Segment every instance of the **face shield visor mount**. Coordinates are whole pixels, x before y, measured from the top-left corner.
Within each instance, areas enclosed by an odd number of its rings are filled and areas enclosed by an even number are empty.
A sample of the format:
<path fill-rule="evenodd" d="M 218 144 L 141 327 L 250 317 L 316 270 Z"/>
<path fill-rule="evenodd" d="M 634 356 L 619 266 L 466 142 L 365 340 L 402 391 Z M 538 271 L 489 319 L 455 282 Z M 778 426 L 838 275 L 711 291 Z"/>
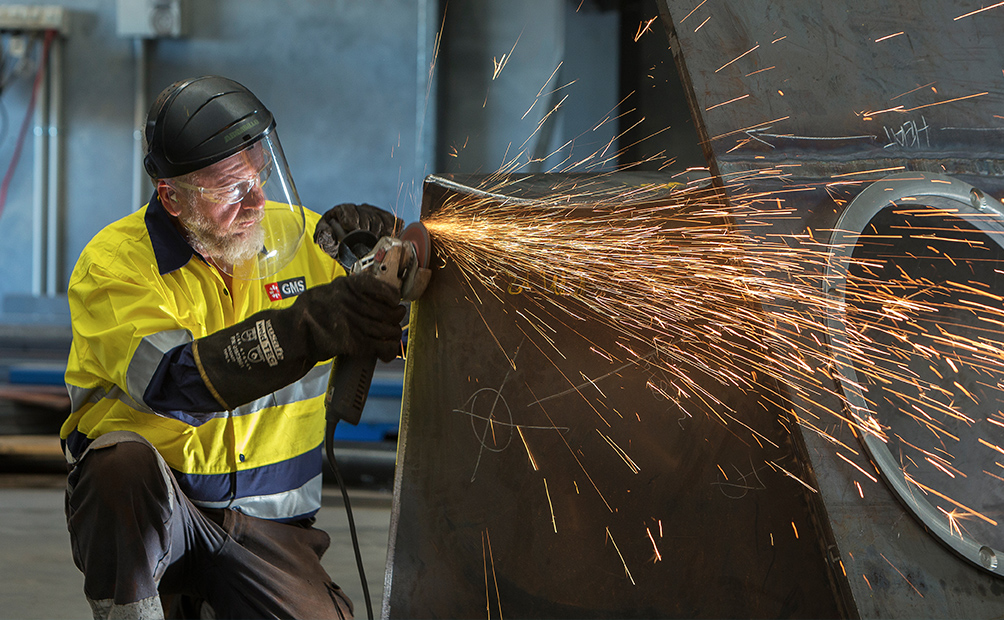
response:
<path fill-rule="evenodd" d="M 305 214 L 274 127 L 248 148 L 197 171 L 167 180 L 168 184 L 184 196 L 189 208 L 183 209 L 179 218 L 194 249 L 222 272 L 235 279 L 258 280 L 274 276 L 291 262 L 303 242 L 305 227 Z"/>

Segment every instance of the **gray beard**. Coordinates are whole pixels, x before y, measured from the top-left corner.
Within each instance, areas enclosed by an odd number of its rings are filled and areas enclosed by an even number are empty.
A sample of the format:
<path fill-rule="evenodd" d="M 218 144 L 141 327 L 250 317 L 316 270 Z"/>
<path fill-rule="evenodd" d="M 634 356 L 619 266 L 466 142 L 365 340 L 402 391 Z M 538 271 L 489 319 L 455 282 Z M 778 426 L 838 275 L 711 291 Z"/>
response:
<path fill-rule="evenodd" d="M 195 250 L 221 267 L 227 267 L 239 265 L 257 256 L 263 250 L 265 233 L 263 227 L 258 223 L 240 236 L 218 233 L 215 225 L 193 208 L 181 221 L 188 234 L 188 239 Z"/>

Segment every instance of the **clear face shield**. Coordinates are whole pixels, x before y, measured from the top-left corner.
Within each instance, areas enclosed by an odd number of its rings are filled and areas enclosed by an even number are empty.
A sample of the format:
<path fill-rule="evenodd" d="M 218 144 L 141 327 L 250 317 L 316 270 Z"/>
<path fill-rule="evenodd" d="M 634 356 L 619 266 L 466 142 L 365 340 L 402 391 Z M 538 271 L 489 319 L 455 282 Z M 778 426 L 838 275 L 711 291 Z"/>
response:
<path fill-rule="evenodd" d="M 167 180 L 168 184 L 179 192 L 183 205 L 178 217 L 188 234 L 189 241 L 198 252 L 225 273 L 237 279 L 256 280 L 273 276 L 290 263 L 303 241 L 305 226 L 304 212 L 277 136 L 274 129 L 250 147 L 221 161 L 189 174 Z"/>

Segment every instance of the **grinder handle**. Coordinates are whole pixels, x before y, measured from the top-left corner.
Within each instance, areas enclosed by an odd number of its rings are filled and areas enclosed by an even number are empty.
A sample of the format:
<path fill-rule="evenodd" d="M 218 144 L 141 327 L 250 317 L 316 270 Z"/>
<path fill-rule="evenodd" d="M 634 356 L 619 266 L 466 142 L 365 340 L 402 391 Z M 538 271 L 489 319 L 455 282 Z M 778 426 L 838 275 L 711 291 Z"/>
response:
<path fill-rule="evenodd" d="M 374 355 L 367 356 L 339 356 L 334 359 L 325 398 L 326 419 L 329 425 L 338 421 L 344 421 L 355 426 L 359 423 L 366 401 L 378 358 Z M 396 245 L 388 249 L 380 262 L 373 264 L 368 271 L 373 275 L 400 290 L 401 282 L 398 278 L 398 269 L 404 253 L 402 246 Z M 345 277 L 356 277 L 354 274 Z"/>
<path fill-rule="evenodd" d="M 339 356 L 334 359 L 325 398 L 326 419 L 329 425 L 338 421 L 344 421 L 355 426 L 359 423 L 367 398 L 378 357 L 374 356 Z"/>

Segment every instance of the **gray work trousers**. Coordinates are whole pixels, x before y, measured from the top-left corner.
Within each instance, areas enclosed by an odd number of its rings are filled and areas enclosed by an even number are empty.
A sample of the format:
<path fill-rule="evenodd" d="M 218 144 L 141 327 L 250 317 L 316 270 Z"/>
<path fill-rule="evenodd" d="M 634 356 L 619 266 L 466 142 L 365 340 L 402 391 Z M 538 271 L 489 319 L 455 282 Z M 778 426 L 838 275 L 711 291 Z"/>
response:
<path fill-rule="evenodd" d="M 116 432 L 97 439 L 69 473 L 65 506 L 74 562 L 84 574 L 84 593 L 98 616 L 96 603 L 111 606 L 127 606 L 153 601 L 159 609 L 158 595 L 184 594 L 207 601 L 218 618 L 352 618 L 352 604 L 323 568 L 319 560 L 331 541 L 326 533 L 307 524 L 286 524 L 251 517 L 229 509 L 199 509 L 186 498 L 162 457 L 146 440 L 134 433 Z"/>

